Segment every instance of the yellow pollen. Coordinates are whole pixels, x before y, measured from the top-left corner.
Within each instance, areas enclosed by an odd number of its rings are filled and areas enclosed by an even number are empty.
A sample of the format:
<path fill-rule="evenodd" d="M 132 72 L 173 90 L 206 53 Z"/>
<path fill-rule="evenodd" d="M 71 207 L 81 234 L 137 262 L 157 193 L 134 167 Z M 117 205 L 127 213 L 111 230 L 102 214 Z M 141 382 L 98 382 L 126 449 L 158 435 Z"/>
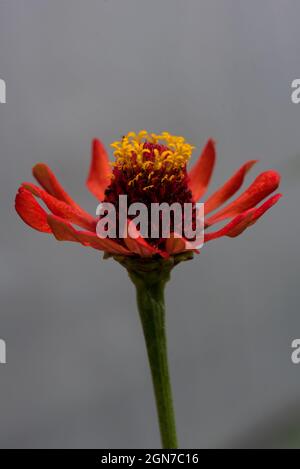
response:
<path fill-rule="evenodd" d="M 176 169 L 178 174 L 185 168 L 190 157 L 194 147 L 187 143 L 182 136 L 174 136 L 165 131 L 160 134 L 148 133 L 145 129 L 138 133 L 130 132 L 119 141 L 115 141 L 111 145 L 114 149 L 114 155 L 116 159 L 114 165 L 120 169 L 125 170 L 133 170 L 135 173 L 140 171 L 144 173 L 149 171 L 149 181 L 155 172 L 162 169 L 166 173 L 174 172 Z M 161 145 L 167 148 L 161 152 L 155 147 L 153 151 L 154 158 L 148 159 L 151 152 L 148 148 L 144 148 L 145 143 Z"/>

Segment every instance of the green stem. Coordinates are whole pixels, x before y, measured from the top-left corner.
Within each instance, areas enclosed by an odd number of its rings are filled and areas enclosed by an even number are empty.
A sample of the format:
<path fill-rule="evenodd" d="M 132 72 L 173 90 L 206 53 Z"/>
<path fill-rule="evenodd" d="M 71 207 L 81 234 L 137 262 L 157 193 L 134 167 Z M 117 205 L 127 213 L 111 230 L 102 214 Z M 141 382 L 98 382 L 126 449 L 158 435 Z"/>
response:
<path fill-rule="evenodd" d="M 169 257 L 168 259 L 162 258 L 151 259 L 115 255 L 113 256 L 127 271 L 136 288 L 137 296 L 137 302 L 143 329 L 152 377 L 159 423 L 161 437 L 163 448 L 168 449 L 178 448 L 170 380 L 168 366 L 167 349 L 165 325 L 165 312 L 164 293 L 165 285 L 170 278 L 170 274 L 173 268 L 181 262 L 189 260 L 193 258 L 193 251 L 187 251 Z"/>
<path fill-rule="evenodd" d="M 155 395 L 159 424 L 162 443 L 163 448 L 178 448 L 175 421 L 170 380 L 168 367 L 167 348 L 165 324 L 165 313 L 164 290 L 166 279 L 161 279 L 153 284 L 135 276 L 134 281 L 136 287 L 137 297 L 137 302 L 143 329 L 151 372 Z"/>

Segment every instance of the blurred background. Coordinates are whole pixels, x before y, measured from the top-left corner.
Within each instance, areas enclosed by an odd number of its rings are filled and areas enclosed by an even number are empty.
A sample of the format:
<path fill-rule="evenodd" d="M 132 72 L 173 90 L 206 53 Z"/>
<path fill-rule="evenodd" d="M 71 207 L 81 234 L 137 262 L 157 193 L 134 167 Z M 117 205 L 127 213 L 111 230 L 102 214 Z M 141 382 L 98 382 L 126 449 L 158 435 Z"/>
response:
<path fill-rule="evenodd" d="M 300 106 L 291 102 L 291 82 L 300 76 L 299 2 L 295 0 L 238 1 L 234 0 L 51 0 L 0 0 L 0 77 L 7 82 L 7 104 L 0 104 L 0 202 L 1 206 L 0 337 L 7 342 L 7 365 L 0 365 L 0 448 L 154 448 L 160 445 L 148 364 L 132 286 L 124 270 L 112 260 L 103 261 L 97 251 L 58 241 L 30 229 L 16 215 L 13 204 L 18 185 L 25 180 L 32 181 L 31 168 L 37 161 L 47 162 L 73 197 L 93 214 L 97 204 L 85 187 L 92 137 L 100 137 L 106 145 L 128 131 L 144 129 L 180 134 L 197 147 L 193 161 L 210 135 L 217 141 L 218 162 L 209 194 L 248 159 L 259 158 L 260 162 L 247 178 L 246 185 L 261 171 L 272 168 L 281 172 L 283 200 L 252 228 L 236 239 L 223 238 L 207 245 L 195 260 L 178 266 L 167 289 L 169 352 L 180 443 L 182 448 L 265 447 L 300 447 L 300 367 L 291 363 L 291 340 L 300 338 L 299 287 Z"/>

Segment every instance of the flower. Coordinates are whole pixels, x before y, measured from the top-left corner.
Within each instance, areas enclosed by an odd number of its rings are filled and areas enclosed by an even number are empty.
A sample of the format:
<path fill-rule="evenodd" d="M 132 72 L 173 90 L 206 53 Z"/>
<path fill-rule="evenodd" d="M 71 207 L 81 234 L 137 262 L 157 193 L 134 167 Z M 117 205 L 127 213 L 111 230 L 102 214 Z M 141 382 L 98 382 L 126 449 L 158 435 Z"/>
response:
<path fill-rule="evenodd" d="M 183 137 L 173 136 L 166 132 L 158 135 L 142 131 L 137 134 L 130 132 L 119 141 L 113 143 L 115 162 L 110 165 L 107 153 L 102 143 L 96 139 L 92 142 L 92 156 L 90 169 L 86 185 L 91 192 L 99 201 L 110 202 L 117 206 L 117 197 L 121 194 L 127 194 L 130 203 L 142 200 L 146 205 L 152 202 L 165 202 L 194 203 L 203 197 L 207 190 L 215 164 L 215 145 L 213 140 L 208 140 L 198 160 L 188 173 L 187 165 L 194 147 L 188 144 Z M 166 239 L 147 240 L 140 235 L 136 238 L 126 237 L 122 239 L 99 238 L 96 233 L 97 218 L 84 211 L 68 194 L 62 187 L 49 167 L 43 163 L 38 163 L 33 168 L 33 174 L 41 187 L 27 182 L 22 183 L 17 194 L 15 204 L 16 210 L 25 223 L 36 230 L 54 235 L 57 240 L 78 242 L 111 255 L 166 258 L 189 250 L 187 239 L 172 236 Z M 274 195 L 258 206 L 258 204 L 277 189 L 281 178 L 276 171 L 271 170 L 261 173 L 243 193 L 220 209 L 240 188 L 246 175 L 257 160 L 250 160 L 240 167 L 229 180 L 208 198 L 204 204 L 205 218 L 205 228 L 204 243 L 223 236 L 236 237 L 253 224 L 280 199 L 281 194 Z M 214 225 L 227 220 L 227 224 L 217 230 L 209 232 L 207 230 Z M 41 200 L 51 212 L 49 215 L 36 199 Z M 73 225 L 79 226 L 81 230 L 77 229 Z"/>

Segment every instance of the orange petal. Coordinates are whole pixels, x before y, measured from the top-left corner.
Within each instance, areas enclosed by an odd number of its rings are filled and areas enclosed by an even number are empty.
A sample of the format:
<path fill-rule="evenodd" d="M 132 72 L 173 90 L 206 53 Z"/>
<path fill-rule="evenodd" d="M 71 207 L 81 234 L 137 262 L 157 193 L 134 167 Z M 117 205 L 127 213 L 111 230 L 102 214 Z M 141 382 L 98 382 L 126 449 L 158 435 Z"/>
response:
<path fill-rule="evenodd" d="M 44 209 L 40 206 L 31 193 L 23 187 L 20 187 L 15 200 L 15 207 L 17 212 L 24 222 L 33 228 L 39 231 L 47 233 L 51 233 L 51 229 L 47 221 L 47 214 Z"/>
<path fill-rule="evenodd" d="M 241 194 L 238 198 L 211 217 L 205 220 L 205 225 L 209 226 L 222 220 L 232 217 L 249 209 L 257 205 L 262 200 L 275 190 L 278 186 L 280 181 L 280 175 L 276 171 L 270 170 L 260 174 L 245 192 Z"/>
<path fill-rule="evenodd" d="M 39 197 L 46 204 L 50 211 L 56 215 L 72 222 L 82 227 L 90 230 L 95 232 L 96 224 L 96 219 L 90 215 L 79 210 L 69 205 L 63 201 L 57 199 L 45 191 L 41 189 L 37 186 L 31 183 L 23 183 L 23 187 L 24 187 L 37 197 Z"/>
<path fill-rule="evenodd" d="M 86 183 L 87 186 L 90 191 L 98 200 L 103 201 L 104 197 L 105 190 L 110 182 L 111 176 L 111 170 L 107 153 L 103 144 L 98 139 L 94 139 L 92 143 L 92 156 L 89 174 Z"/>
<path fill-rule="evenodd" d="M 211 138 L 207 143 L 202 152 L 198 160 L 192 168 L 189 174 L 189 186 L 193 194 L 194 201 L 197 201 L 203 196 L 206 191 L 211 178 L 216 158 L 215 145 L 214 141 Z"/>
<path fill-rule="evenodd" d="M 214 210 L 220 206 L 234 194 L 238 191 L 243 183 L 245 177 L 248 172 L 257 161 L 258 160 L 250 160 L 243 165 L 224 185 L 209 197 L 205 204 L 205 212 L 206 214 Z"/>
<path fill-rule="evenodd" d="M 105 251 L 114 254 L 130 255 L 130 253 L 127 249 L 116 242 L 112 240 L 107 238 L 101 239 L 94 233 L 86 231 L 79 231 L 73 228 L 71 224 L 67 222 L 63 219 L 54 215 L 48 215 L 48 222 L 52 229 L 53 233 L 57 240 L 64 241 L 71 241 L 80 242 L 82 245 L 94 248 L 95 249 Z"/>

